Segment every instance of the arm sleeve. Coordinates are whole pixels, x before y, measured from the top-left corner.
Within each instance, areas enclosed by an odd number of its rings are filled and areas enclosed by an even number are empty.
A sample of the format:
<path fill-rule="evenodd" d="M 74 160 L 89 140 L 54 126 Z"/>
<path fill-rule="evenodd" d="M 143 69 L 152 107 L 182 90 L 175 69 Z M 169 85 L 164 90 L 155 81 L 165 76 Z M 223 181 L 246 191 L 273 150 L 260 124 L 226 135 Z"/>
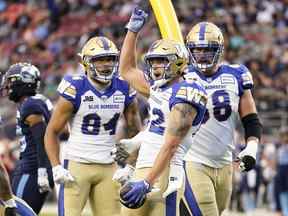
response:
<path fill-rule="evenodd" d="M 172 107 L 179 103 L 185 103 L 190 104 L 197 110 L 197 114 L 195 120 L 193 121 L 193 125 L 195 125 L 199 124 L 202 120 L 204 116 L 204 114 L 206 110 L 207 96 L 206 92 L 203 87 L 195 82 L 190 83 L 186 82 L 182 82 L 172 87 L 174 88 L 172 90 L 172 95 L 169 100 L 169 107 L 171 111 Z"/>
<path fill-rule="evenodd" d="M 33 142 L 36 144 L 37 148 L 37 152 L 38 168 L 43 167 L 47 167 L 47 162 L 48 160 L 44 145 L 44 137 L 47 124 L 43 122 L 40 122 L 30 128 L 32 134 Z"/>
<path fill-rule="evenodd" d="M 249 137 L 257 137 L 260 141 L 262 135 L 263 127 L 261 123 L 257 113 L 252 113 L 245 116 L 240 120 L 242 120 L 242 124 L 245 132 L 245 137 L 246 141 L 247 141 Z"/>

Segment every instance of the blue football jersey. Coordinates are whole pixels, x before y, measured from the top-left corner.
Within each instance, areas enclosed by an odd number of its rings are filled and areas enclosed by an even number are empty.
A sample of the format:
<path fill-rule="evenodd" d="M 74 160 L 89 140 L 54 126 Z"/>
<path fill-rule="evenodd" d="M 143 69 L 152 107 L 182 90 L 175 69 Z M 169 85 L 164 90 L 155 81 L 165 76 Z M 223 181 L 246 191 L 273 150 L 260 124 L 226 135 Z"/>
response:
<path fill-rule="evenodd" d="M 49 121 L 53 107 L 53 106 L 49 99 L 42 95 L 38 94 L 37 95 L 29 97 L 19 106 L 17 113 L 17 121 L 16 132 L 20 137 L 20 159 L 17 164 L 15 172 L 25 172 L 27 173 L 36 172 L 38 167 L 37 152 L 37 144 L 33 140 L 32 134 L 29 125 L 26 124 L 25 121 L 28 116 L 33 114 L 42 115 L 44 118 L 47 125 Z M 45 167 L 50 168 L 51 166 L 47 156 L 47 154 L 45 159 L 46 163 Z"/>
<path fill-rule="evenodd" d="M 167 128 L 168 117 L 171 110 L 176 104 L 183 103 L 191 104 L 197 111 L 197 115 L 192 124 L 187 136 L 186 136 L 171 160 L 175 164 L 182 164 L 185 153 L 187 152 L 193 141 L 193 137 L 199 128 L 206 109 L 206 93 L 203 87 L 198 83 L 193 80 L 186 80 L 164 88 L 150 89 L 150 96 L 148 100 L 150 107 L 150 117 L 148 125 L 142 135 L 146 138 L 142 141 L 136 165 L 137 168 L 147 167 L 151 167 L 164 141 L 164 133 L 166 126 Z"/>
<path fill-rule="evenodd" d="M 116 142 L 115 132 L 119 117 L 135 98 L 136 92 L 130 89 L 127 82 L 118 78 L 113 78 L 111 85 L 102 92 L 98 91 L 88 79 L 86 76 L 65 76 L 59 86 L 58 91 L 61 96 L 72 103 L 74 107 L 74 114 L 70 122 L 71 133 L 64 151 L 65 153 L 64 158 L 85 163 L 97 163 L 108 164 L 114 162 L 110 154 L 110 153 Z"/>
<path fill-rule="evenodd" d="M 195 136 L 194 142 L 186 156 L 186 160 L 205 164 L 209 166 L 219 168 L 231 163 L 232 159 L 232 154 L 234 147 L 234 133 L 239 113 L 239 105 L 240 99 L 245 90 L 249 90 L 253 88 L 253 79 L 248 69 L 243 65 L 234 65 L 222 64 L 212 76 L 207 77 L 191 66 L 185 77 L 196 80 L 203 85 L 208 95 L 207 109 L 200 129 Z"/>

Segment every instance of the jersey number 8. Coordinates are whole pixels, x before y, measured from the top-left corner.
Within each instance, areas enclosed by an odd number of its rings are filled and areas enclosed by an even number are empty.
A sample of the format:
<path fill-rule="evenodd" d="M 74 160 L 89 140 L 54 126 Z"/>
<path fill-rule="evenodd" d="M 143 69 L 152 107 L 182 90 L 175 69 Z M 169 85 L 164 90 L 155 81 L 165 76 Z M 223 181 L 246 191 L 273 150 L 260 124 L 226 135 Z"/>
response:
<path fill-rule="evenodd" d="M 232 112 L 232 107 L 231 109 L 229 94 L 224 90 L 217 90 L 219 91 L 215 91 L 212 95 L 213 112 L 214 118 L 221 122 L 224 121 L 225 121 L 229 118 Z M 202 124 L 205 124 L 208 120 L 210 117 L 210 113 L 206 110 Z"/>

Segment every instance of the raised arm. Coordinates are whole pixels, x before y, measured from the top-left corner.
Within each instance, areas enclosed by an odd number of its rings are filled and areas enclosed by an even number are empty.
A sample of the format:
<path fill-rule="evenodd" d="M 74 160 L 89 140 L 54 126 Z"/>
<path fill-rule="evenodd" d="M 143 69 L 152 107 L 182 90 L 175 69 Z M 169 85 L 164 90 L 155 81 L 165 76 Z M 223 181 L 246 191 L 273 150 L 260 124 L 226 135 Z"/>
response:
<path fill-rule="evenodd" d="M 147 17 L 147 14 L 143 11 L 136 8 L 133 12 L 129 22 L 126 27 L 128 29 L 121 51 L 120 60 L 120 64 L 119 69 L 121 77 L 128 81 L 131 86 L 137 91 L 146 97 L 149 97 L 149 84 L 145 79 L 143 71 L 137 68 L 136 47 L 137 37 L 138 33 L 143 27 Z"/>

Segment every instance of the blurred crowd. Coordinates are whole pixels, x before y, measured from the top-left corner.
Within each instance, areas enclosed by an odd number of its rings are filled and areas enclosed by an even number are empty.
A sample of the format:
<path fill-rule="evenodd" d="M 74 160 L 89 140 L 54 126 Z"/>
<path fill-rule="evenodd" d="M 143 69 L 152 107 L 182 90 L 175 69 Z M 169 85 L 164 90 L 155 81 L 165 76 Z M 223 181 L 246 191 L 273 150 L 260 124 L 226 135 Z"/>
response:
<path fill-rule="evenodd" d="M 284 162 L 287 166 L 288 150 L 288 139 L 278 139 L 279 127 L 287 126 L 288 88 L 288 0 L 172 0 L 174 5 L 184 37 L 195 23 L 205 20 L 213 22 L 221 28 L 225 37 L 225 52 L 223 60 L 234 64 L 243 63 L 250 69 L 255 83 L 255 88 L 253 92 L 264 126 L 265 135 L 263 141 L 263 150 L 260 155 L 259 165 L 255 172 L 245 176 L 235 172 L 235 194 L 239 197 L 245 196 L 245 200 L 254 200 L 254 202 L 244 202 L 233 198 L 231 207 L 249 211 L 262 203 L 270 203 L 272 209 L 276 210 L 281 208 L 279 197 L 273 195 L 278 189 L 273 186 L 280 180 L 281 166 Z M 93 36 L 100 35 L 106 36 L 115 42 L 120 50 L 125 34 L 125 25 L 133 8 L 138 4 L 141 0 L 48 0 L 44 1 L 30 0 L 0 0 L 0 72 L 5 72 L 10 64 L 20 61 L 28 61 L 37 66 L 41 71 L 42 83 L 41 92 L 54 101 L 57 99 L 56 88 L 62 77 L 65 73 L 78 74 L 83 70 L 79 63 L 80 59 L 77 54 L 87 39 Z M 15 117 L 16 109 L 13 104 L 4 99 L 0 99 L 0 114 L 4 123 L 0 126 L 0 153 L 4 159 L 6 166 L 12 171 L 17 142 L 10 142 L 15 139 Z M 159 38 L 160 34 L 152 13 L 151 18 L 142 32 L 138 43 L 139 63 L 142 63 L 142 55 L 153 41 Z M 288 207 L 288 194 L 282 199 L 286 198 Z"/>
<path fill-rule="evenodd" d="M 20 61 L 29 61 L 39 67 L 42 73 L 43 83 L 42 89 L 45 95 L 56 100 L 55 90 L 64 73 L 80 73 L 82 69 L 77 54 L 87 39 L 96 35 L 105 35 L 114 41 L 120 50 L 125 34 L 125 26 L 131 11 L 140 1 L 136 0 L 47 0 L 43 1 L 31 0 L 0 0 L 0 71 L 4 72 L 10 64 Z M 173 0 L 184 37 L 193 25 L 200 21 L 207 20 L 215 23 L 222 29 L 225 37 L 225 55 L 223 60 L 232 63 L 243 63 L 247 65 L 252 73 L 256 87 L 254 92 L 259 110 L 264 112 L 274 112 L 264 117 L 273 127 L 287 123 L 288 116 L 284 116 L 282 111 L 287 109 L 288 58 L 288 0 L 192 0 Z M 142 56 L 152 42 L 160 37 L 158 27 L 152 15 L 146 27 L 142 32 L 138 48 L 139 52 L 139 63 Z M 9 107 L 10 112 L 3 112 L 7 115 L 15 110 Z M 280 119 L 286 118 L 284 122 Z"/>
<path fill-rule="evenodd" d="M 257 208 L 265 208 L 270 211 L 277 213 L 276 216 L 288 216 L 288 128 L 285 127 L 280 129 L 273 139 L 268 137 L 264 137 L 263 144 L 261 147 L 257 156 L 257 164 L 255 169 L 247 173 L 241 173 L 235 163 L 234 170 L 234 178 L 233 191 L 230 205 L 230 209 L 239 211 L 240 212 L 245 212 L 248 216 L 253 214 Z M 241 151 L 244 146 L 244 141 L 239 137 L 236 142 L 237 143 L 235 153 L 237 156 L 237 152 Z"/>
<path fill-rule="evenodd" d="M 0 70 L 5 71 L 10 64 L 19 61 L 30 61 L 41 69 L 43 78 L 46 86 L 44 90 L 50 97 L 54 96 L 55 86 L 63 74 L 79 72 L 77 53 L 88 38 L 95 35 L 105 35 L 114 41 L 120 49 L 125 33 L 125 26 L 131 11 L 137 4 L 138 0 L 48 0 L 44 1 L 28 0 L 7 1 L 0 0 Z M 195 23 L 205 20 L 212 21 L 222 29 L 225 35 L 225 53 L 224 60 L 233 63 L 244 63 L 249 67 L 253 75 L 256 87 L 255 94 L 256 98 L 277 102 L 275 106 L 283 107 L 287 104 L 282 101 L 287 100 L 288 67 L 288 32 L 287 28 L 288 22 L 288 0 L 282 0 L 196 0 L 192 1 L 186 0 L 173 0 L 184 37 Z M 152 42 L 159 37 L 159 32 L 153 16 L 142 33 L 140 43 L 139 52 L 143 53 Z M 260 108 L 267 109 L 264 105 Z"/>

